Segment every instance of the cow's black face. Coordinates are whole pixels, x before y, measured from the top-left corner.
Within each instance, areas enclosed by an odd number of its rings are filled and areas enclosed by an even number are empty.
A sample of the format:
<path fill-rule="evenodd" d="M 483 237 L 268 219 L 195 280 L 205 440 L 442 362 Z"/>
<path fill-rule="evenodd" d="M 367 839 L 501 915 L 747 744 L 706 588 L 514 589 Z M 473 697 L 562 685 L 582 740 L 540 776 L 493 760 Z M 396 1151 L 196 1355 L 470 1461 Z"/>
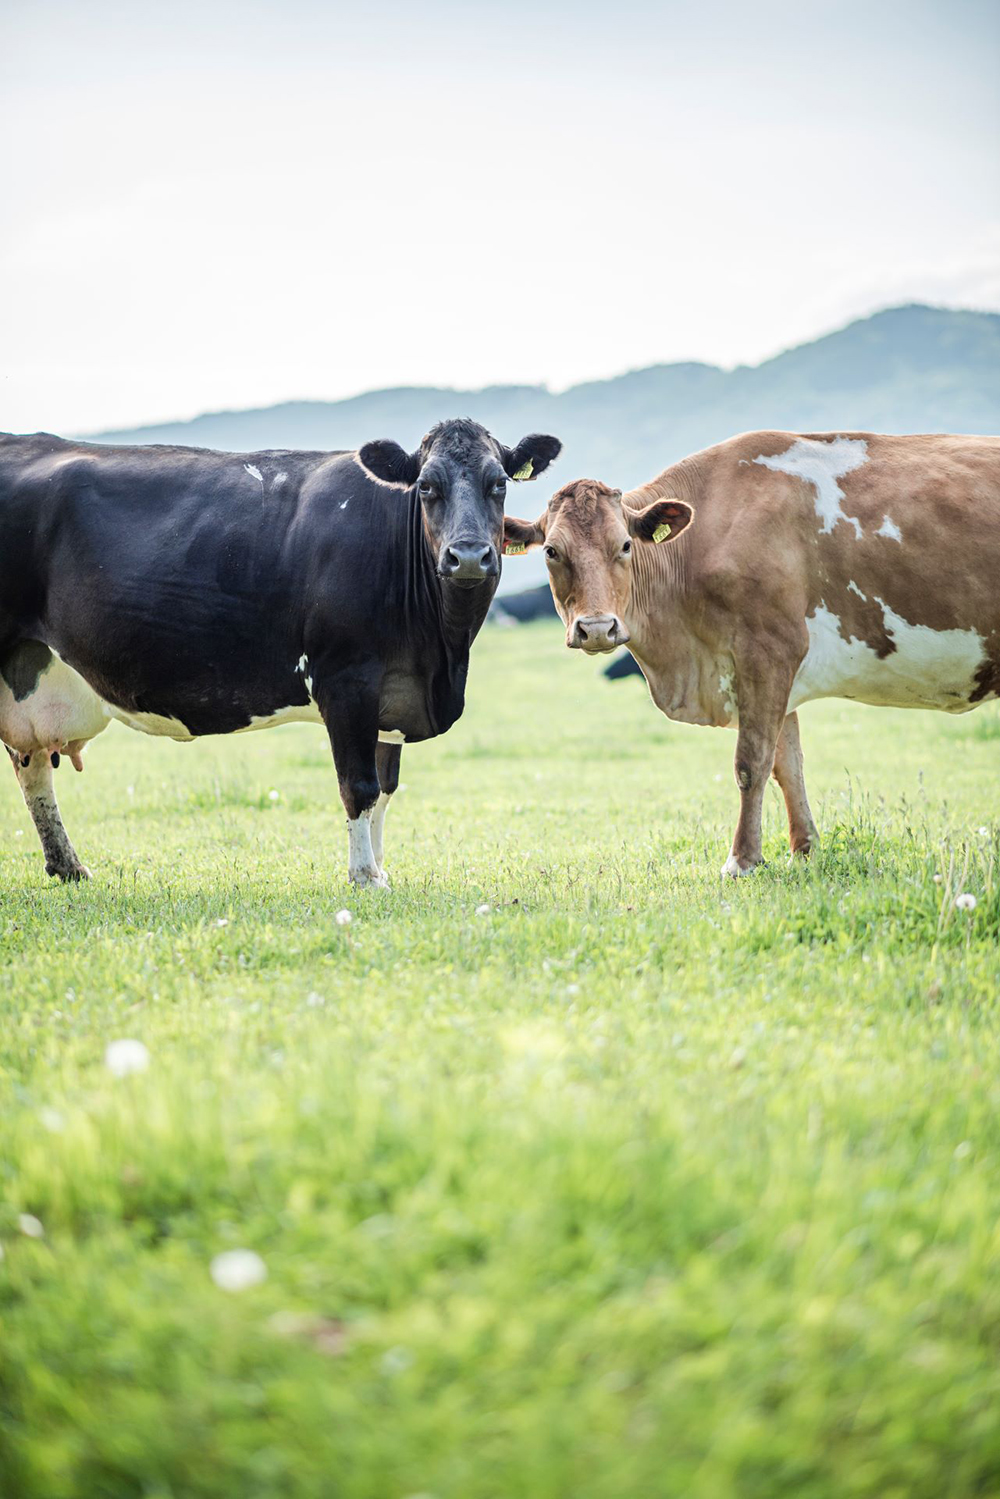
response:
<path fill-rule="evenodd" d="M 499 576 L 504 504 L 508 478 L 528 479 L 544 471 L 560 451 L 561 444 L 553 437 L 533 434 L 509 450 L 474 421 L 463 419 L 438 424 L 424 439 L 418 450 L 410 455 L 392 441 L 369 442 L 358 451 L 358 462 L 370 475 L 383 483 L 415 490 L 422 511 L 425 534 L 440 578 L 452 586 L 471 589 Z"/>

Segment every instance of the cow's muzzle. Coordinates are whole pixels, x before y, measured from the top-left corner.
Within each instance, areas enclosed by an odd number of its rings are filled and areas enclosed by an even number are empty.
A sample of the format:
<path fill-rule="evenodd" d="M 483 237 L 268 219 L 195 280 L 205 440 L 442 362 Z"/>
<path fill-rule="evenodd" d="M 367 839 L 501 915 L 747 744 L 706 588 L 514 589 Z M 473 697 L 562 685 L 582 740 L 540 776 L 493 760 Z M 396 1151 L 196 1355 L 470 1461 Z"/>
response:
<path fill-rule="evenodd" d="M 467 588 L 476 586 L 498 575 L 499 570 L 496 552 L 492 544 L 454 542 L 442 548 L 437 569 L 442 578 Z"/>
<path fill-rule="evenodd" d="M 622 622 L 616 615 L 599 615 L 601 616 L 577 617 L 567 635 L 567 645 L 572 649 L 582 649 L 588 653 L 608 653 L 627 643 L 631 637 Z"/>

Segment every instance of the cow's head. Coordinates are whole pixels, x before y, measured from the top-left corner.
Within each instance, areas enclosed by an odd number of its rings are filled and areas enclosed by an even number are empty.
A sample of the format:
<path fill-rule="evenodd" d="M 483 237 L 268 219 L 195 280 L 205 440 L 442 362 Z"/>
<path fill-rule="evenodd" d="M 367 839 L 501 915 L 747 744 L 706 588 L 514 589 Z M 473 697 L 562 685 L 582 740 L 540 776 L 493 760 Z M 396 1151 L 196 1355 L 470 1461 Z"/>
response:
<path fill-rule="evenodd" d="M 502 445 L 474 420 L 460 419 L 440 423 L 429 432 L 415 452 L 409 453 L 392 440 L 369 442 L 358 451 L 357 462 L 380 483 L 415 491 L 422 510 L 425 533 L 440 577 L 453 585 L 472 588 L 498 576 L 503 534 L 503 511 L 508 479 L 529 479 L 543 472 L 560 451 L 561 443 L 552 436 L 533 434 L 526 437 L 512 449 Z"/>
<path fill-rule="evenodd" d="M 611 652 L 631 639 L 622 618 L 629 593 L 636 545 L 653 547 L 674 540 L 693 519 L 693 507 L 675 497 L 658 499 L 639 511 L 623 508 L 621 491 L 592 480 L 578 480 L 554 494 L 544 514 L 535 523 L 506 517 L 504 536 L 504 553 L 519 553 L 535 546 L 544 547 L 552 593 L 558 611 L 567 628 L 566 645 L 593 653 Z"/>

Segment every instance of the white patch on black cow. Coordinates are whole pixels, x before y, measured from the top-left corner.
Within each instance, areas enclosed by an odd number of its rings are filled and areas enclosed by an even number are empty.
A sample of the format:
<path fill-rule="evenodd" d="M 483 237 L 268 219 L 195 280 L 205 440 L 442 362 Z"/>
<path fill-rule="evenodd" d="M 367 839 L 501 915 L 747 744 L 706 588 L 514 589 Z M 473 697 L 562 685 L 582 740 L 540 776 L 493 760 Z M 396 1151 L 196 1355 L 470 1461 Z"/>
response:
<path fill-rule="evenodd" d="M 261 471 L 254 465 L 250 463 L 244 463 L 244 468 L 248 474 L 254 478 L 260 483 L 262 494 L 264 489 L 264 481 Z"/>
<path fill-rule="evenodd" d="M 30 754 L 36 750 L 55 748 L 62 750 L 68 745 L 85 743 L 104 730 L 110 721 L 112 710 L 79 674 L 49 648 L 51 657 L 29 690 L 16 697 L 5 677 L 0 676 L 0 739 L 22 754 Z M 26 641 L 25 647 L 39 643 Z"/>

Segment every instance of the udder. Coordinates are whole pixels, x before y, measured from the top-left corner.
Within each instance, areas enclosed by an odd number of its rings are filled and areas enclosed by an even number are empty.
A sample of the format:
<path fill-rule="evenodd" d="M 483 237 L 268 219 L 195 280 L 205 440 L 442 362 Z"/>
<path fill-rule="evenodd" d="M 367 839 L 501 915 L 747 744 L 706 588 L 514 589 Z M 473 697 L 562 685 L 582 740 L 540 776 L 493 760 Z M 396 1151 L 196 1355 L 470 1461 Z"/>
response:
<path fill-rule="evenodd" d="M 0 740 L 24 756 L 41 750 L 63 752 L 77 758 L 84 744 L 102 731 L 111 719 L 107 706 L 80 675 L 62 661 L 48 646 L 36 641 L 25 641 L 18 644 L 5 658 L 0 668 Z"/>

